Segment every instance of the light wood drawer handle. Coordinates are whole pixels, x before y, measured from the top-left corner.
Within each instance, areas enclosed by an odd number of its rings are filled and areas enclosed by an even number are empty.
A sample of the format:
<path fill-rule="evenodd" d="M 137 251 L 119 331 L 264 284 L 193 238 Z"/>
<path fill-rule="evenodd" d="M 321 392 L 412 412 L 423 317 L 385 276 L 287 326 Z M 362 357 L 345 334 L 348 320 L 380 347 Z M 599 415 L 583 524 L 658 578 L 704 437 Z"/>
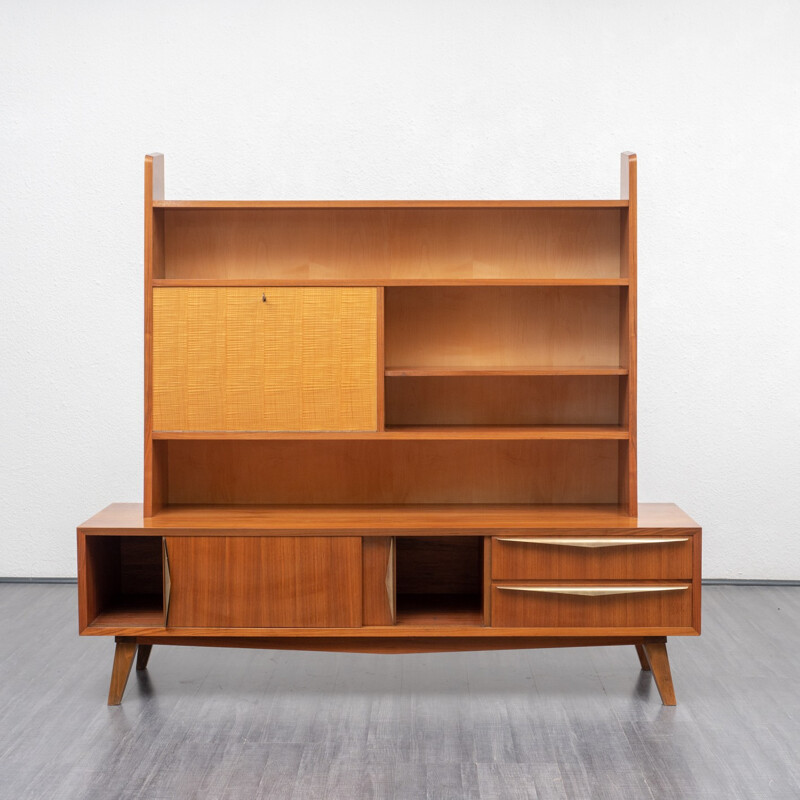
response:
<path fill-rule="evenodd" d="M 164 580 L 164 594 L 165 616 L 164 626 L 167 627 L 168 625 L 170 606 L 171 594 L 171 577 L 166 538 L 162 538 L 163 548 Z"/>
<path fill-rule="evenodd" d="M 565 586 L 529 586 L 502 585 L 495 587 L 500 590 L 534 592 L 553 594 L 563 594 L 579 596 L 595 596 L 676 591 L 685 591 L 689 587 L 685 585 L 675 586 L 591 586 L 583 587 Z"/>
<path fill-rule="evenodd" d="M 586 538 L 564 537 L 526 538 L 517 537 L 513 538 L 504 538 L 498 537 L 497 541 L 516 543 L 531 543 L 573 547 L 592 548 L 610 547 L 649 544 L 658 544 L 688 541 L 688 537 L 677 538 L 635 537 L 622 538 L 618 537 L 606 537 Z"/>

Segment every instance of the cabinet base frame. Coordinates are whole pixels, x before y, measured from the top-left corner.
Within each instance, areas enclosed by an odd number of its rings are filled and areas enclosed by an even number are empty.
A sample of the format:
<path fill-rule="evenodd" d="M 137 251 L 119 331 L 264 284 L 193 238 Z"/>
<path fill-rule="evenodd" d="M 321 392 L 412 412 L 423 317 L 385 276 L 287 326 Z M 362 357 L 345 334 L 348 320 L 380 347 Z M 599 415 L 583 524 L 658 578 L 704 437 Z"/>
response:
<path fill-rule="evenodd" d="M 533 649 L 634 645 L 643 670 L 651 671 L 663 703 L 668 706 L 676 705 L 674 690 L 666 647 L 666 637 L 506 637 L 502 638 L 450 637 L 437 638 L 425 637 L 303 637 L 132 637 L 117 636 L 108 705 L 120 705 L 138 647 L 137 670 L 145 670 L 153 645 L 173 645 L 285 650 L 388 654 L 479 651 L 486 650 Z"/>

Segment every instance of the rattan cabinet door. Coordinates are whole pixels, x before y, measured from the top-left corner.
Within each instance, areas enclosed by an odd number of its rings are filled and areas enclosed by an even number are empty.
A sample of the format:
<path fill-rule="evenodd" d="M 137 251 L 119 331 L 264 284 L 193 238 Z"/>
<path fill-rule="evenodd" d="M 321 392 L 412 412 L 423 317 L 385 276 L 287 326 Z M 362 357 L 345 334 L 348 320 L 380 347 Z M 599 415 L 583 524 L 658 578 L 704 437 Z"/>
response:
<path fill-rule="evenodd" d="M 284 287 L 250 288 L 158 288 L 153 289 L 153 430 L 158 431 L 369 431 L 377 429 L 377 290 L 373 288 Z"/>

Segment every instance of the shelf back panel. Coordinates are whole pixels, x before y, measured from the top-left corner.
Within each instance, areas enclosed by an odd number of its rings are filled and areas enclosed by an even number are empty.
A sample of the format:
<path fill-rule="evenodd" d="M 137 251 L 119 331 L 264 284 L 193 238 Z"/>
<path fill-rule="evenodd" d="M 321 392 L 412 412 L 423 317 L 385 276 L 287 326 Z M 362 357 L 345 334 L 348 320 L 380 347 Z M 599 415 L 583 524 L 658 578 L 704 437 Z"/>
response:
<path fill-rule="evenodd" d="M 628 211 L 616 209 L 459 208 L 249 209 L 193 209 L 165 208 L 163 232 L 164 277 L 174 279 L 344 280 L 433 280 L 572 278 L 620 278 L 620 217 Z"/>
<path fill-rule="evenodd" d="M 419 426 L 450 425 L 506 426 L 529 425 L 619 425 L 620 384 L 626 380 L 617 376 L 493 376 L 459 377 L 390 377 L 386 379 L 386 424 Z"/>
<path fill-rule="evenodd" d="M 385 290 L 385 361 L 387 368 L 406 366 L 436 366 L 459 367 L 487 366 L 500 367 L 618 366 L 620 357 L 620 308 L 622 288 L 613 287 L 390 287 Z"/>
<path fill-rule="evenodd" d="M 167 442 L 169 504 L 381 504 L 478 503 L 617 503 L 618 497 L 619 442 L 598 440 L 513 441 L 361 441 L 272 441 L 179 440 Z"/>

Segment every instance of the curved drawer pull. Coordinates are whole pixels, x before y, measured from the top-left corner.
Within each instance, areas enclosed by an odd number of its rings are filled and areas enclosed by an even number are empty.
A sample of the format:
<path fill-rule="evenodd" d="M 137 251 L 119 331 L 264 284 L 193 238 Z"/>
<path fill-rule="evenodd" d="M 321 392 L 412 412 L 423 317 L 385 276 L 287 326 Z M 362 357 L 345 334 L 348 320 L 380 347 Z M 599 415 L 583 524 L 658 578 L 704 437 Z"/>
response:
<path fill-rule="evenodd" d="M 688 589 L 688 585 L 652 586 L 554 586 L 536 586 L 500 585 L 496 589 L 502 590 L 574 595 L 579 596 L 595 596 L 676 591 L 683 591 Z"/>
<path fill-rule="evenodd" d="M 589 548 L 594 548 L 649 544 L 658 544 L 688 541 L 688 537 L 629 537 L 625 538 L 617 537 L 596 537 L 592 538 L 560 537 L 527 538 L 517 537 L 511 538 L 497 537 L 497 541 L 508 542 L 545 544 L 550 545 Z"/>

